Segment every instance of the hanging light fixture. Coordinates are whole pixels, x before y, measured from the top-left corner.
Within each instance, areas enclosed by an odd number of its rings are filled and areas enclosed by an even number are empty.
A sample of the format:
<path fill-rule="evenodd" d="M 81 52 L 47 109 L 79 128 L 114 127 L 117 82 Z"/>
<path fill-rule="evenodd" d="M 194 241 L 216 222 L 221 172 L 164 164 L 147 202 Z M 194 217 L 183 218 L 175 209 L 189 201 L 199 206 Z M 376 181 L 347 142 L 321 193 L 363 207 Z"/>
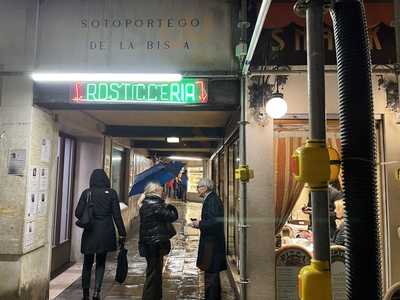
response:
<path fill-rule="evenodd" d="M 268 100 L 265 107 L 267 114 L 272 118 L 280 118 L 284 116 L 287 112 L 288 107 L 286 102 L 283 97 L 283 94 L 279 92 L 279 86 L 285 84 L 287 79 L 287 76 L 281 76 L 277 75 L 275 80 L 276 90 L 271 96 Z"/>
<path fill-rule="evenodd" d="M 283 98 L 283 94 L 281 93 L 274 93 L 268 101 L 267 100 L 266 107 L 266 111 L 268 115 L 272 118 L 280 118 L 284 116 L 287 112 L 288 107 L 286 102 Z"/>
<path fill-rule="evenodd" d="M 257 77 L 248 88 L 249 90 L 249 107 L 254 119 L 259 125 L 264 126 L 268 114 L 269 118 L 282 118 L 287 112 L 288 107 L 286 102 L 283 98 L 283 95 L 280 91 L 287 82 L 288 78 L 288 75 L 267 75 L 265 76 L 257 76 Z M 277 66 L 274 70 L 280 70 Z M 290 70 L 288 67 L 283 70 Z"/>

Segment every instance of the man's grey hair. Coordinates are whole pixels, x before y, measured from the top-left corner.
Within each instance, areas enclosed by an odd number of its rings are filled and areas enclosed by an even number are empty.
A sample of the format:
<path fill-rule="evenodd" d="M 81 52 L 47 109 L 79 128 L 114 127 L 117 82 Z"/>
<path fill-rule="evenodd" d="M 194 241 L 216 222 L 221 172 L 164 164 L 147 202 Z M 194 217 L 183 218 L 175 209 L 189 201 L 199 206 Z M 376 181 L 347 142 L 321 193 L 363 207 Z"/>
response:
<path fill-rule="evenodd" d="M 200 187 L 206 187 L 208 191 L 212 191 L 214 188 L 214 184 L 212 180 L 207 178 L 204 178 L 199 181 L 197 186 Z"/>

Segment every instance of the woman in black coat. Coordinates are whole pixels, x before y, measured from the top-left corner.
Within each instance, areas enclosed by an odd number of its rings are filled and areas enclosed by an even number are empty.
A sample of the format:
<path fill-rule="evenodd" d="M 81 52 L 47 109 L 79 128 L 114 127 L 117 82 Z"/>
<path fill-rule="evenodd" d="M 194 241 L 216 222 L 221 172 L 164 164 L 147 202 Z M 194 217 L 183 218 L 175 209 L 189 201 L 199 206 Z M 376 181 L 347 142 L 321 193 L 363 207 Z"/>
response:
<path fill-rule="evenodd" d="M 120 208 L 117 192 L 110 188 L 110 181 L 103 169 L 95 169 L 90 178 L 90 188 L 85 190 L 81 195 L 79 202 L 76 208 L 75 215 L 78 219 L 82 218 L 88 198 L 93 204 L 93 218 L 89 229 L 83 231 L 81 243 L 81 251 L 84 255 L 84 260 L 82 274 L 83 300 L 89 300 L 89 295 L 91 272 L 94 261 L 94 257 L 96 254 L 95 294 L 92 299 L 100 299 L 100 294 L 105 268 L 106 257 L 108 252 L 117 251 L 116 232 L 115 234 L 114 221 L 118 230 L 119 236 L 119 243 L 123 244 L 126 236 L 126 232 L 122 218 Z"/>
<path fill-rule="evenodd" d="M 151 182 L 146 185 L 144 192 L 145 197 L 140 207 L 139 213 L 140 217 L 139 244 L 139 252 L 141 256 L 145 257 L 147 262 L 146 279 L 144 286 L 142 300 L 158 300 L 162 299 L 162 278 L 163 256 L 169 254 L 171 247 L 170 238 L 176 234 L 171 223 L 178 219 L 178 213 L 176 208 L 172 205 L 166 205 L 163 196 L 163 189 L 159 183 Z"/>

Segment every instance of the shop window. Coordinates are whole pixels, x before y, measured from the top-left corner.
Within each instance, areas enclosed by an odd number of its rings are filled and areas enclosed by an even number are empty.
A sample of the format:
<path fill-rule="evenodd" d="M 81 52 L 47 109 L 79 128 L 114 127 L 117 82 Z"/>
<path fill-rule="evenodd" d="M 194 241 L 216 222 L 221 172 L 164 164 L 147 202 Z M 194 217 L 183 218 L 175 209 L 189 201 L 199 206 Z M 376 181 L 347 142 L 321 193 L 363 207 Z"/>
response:
<path fill-rule="evenodd" d="M 218 163 L 218 171 L 219 169 L 218 176 L 218 193 L 221 200 L 225 203 L 225 195 L 224 191 L 225 185 L 225 175 L 224 156 L 225 152 L 223 152 L 219 154 Z"/>
<path fill-rule="evenodd" d="M 215 185 L 215 191 L 218 192 L 219 190 L 219 182 L 218 177 L 219 179 L 218 161 L 218 156 L 215 156 L 212 161 L 212 179 Z"/>
<path fill-rule="evenodd" d="M 112 167 L 111 174 L 111 186 L 117 193 L 119 197 L 120 201 L 124 202 L 126 197 L 126 173 L 126 160 L 125 149 L 118 147 L 113 147 L 112 152 L 111 169 Z"/>
<path fill-rule="evenodd" d="M 198 183 L 203 177 L 203 167 L 187 167 L 189 181 L 188 182 L 188 192 L 191 193 L 197 193 L 197 187 Z"/>
<path fill-rule="evenodd" d="M 228 146 L 228 217 L 227 215 L 228 224 L 227 238 L 228 242 L 228 255 L 238 264 L 238 256 L 239 252 L 238 245 L 238 233 L 239 211 L 239 181 L 235 179 L 235 170 L 239 165 L 239 143 L 237 139 L 235 142 Z"/>

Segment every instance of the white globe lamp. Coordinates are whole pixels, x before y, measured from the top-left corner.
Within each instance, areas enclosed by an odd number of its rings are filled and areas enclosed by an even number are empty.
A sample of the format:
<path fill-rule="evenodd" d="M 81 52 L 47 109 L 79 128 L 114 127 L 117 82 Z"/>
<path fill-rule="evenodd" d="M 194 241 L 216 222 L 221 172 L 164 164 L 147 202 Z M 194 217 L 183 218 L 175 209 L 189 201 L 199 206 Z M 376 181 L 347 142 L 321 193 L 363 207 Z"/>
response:
<path fill-rule="evenodd" d="M 266 111 L 268 115 L 272 118 L 280 118 L 284 116 L 287 112 L 287 104 L 285 100 L 283 98 L 283 94 L 279 93 L 274 93 L 271 98 L 267 101 L 266 106 Z"/>

